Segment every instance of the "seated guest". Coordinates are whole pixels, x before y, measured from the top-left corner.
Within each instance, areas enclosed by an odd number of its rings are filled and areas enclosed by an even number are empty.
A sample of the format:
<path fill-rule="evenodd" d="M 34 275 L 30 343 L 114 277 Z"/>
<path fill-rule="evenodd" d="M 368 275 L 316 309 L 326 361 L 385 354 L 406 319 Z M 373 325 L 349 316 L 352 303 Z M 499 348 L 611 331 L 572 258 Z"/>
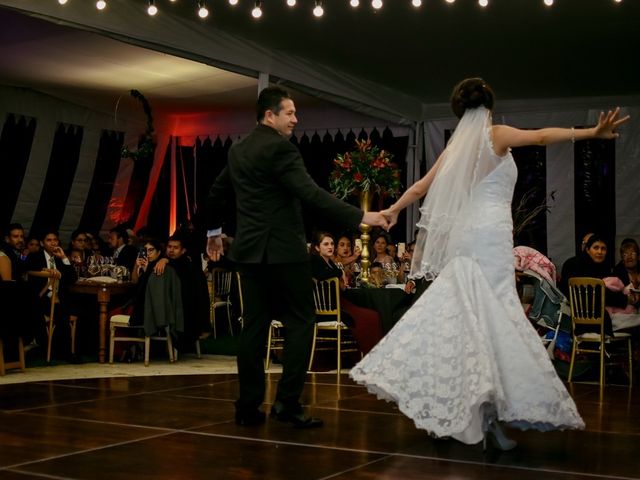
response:
<path fill-rule="evenodd" d="M 14 223 L 9 225 L 5 232 L 3 250 L 9 261 L 12 269 L 11 276 L 13 280 L 17 280 L 22 279 L 25 273 L 25 266 L 24 261 L 26 257 L 23 252 L 25 248 L 24 237 L 24 230 L 21 224 L 17 223 Z"/>
<path fill-rule="evenodd" d="M 34 336 L 36 328 L 40 325 L 35 307 L 35 300 L 31 295 L 26 282 L 13 278 L 11 257 L 5 252 L 12 248 L 0 244 L 0 338 L 5 341 L 5 347 L 9 350 L 9 354 L 5 353 L 9 359 L 18 353 L 13 351 L 15 345 L 14 340 L 20 336 L 25 344 L 30 344 Z"/>
<path fill-rule="evenodd" d="M 0 281 L 11 281 L 13 277 L 12 276 L 12 268 L 11 261 L 7 255 L 4 251 L 2 246 L 0 244 Z"/>
<path fill-rule="evenodd" d="M 67 256 L 76 270 L 78 276 L 86 276 L 86 272 L 89 258 L 93 252 L 89 247 L 87 234 L 84 230 L 76 229 L 71 234 L 69 247 L 66 251 Z"/>
<path fill-rule="evenodd" d="M 109 244 L 113 251 L 112 252 L 113 260 L 116 265 L 125 266 L 130 271 L 132 270 L 137 258 L 138 250 L 134 247 L 128 244 L 128 232 L 122 227 L 114 227 L 109 232 Z"/>
<path fill-rule="evenodd" d="M 180 282 L 176 272 L 171 266 L 166 266 L 161 276 L 157 275 L 154 270 L 157 264 L 162 257 L 162 246 L 157 240 L 148 239 L 144 246 L 144 255 L 138 255 L 132 275 L 132 281 L 138 284 L 133 303 L 129 324 L 144 326 L 145 335 L 153 335 L 161 327 L 169 326 L 172 336 L 178 337 L 184 330 L 184 321 Z"/>
<path fill-rule="evenodd" d="M 346 276 L 346 282 L 348 286 L 355 286 L 355 278 L 359 272 L 359 267 L 357 261 L 361 254 L 361 250 L 357 246 L 353 250 L 351 239 L 348 235 L 343 235 L 338 238 L 338 242 L 335 251 L 335 262 L 339 267 L 341 266 Z"/>
<path fill-rule="evenodd" d="M 182 350 L 186 347 L 193 348 L 196 342 L 205 331 L 209 331 L 211 327 L 210 318 L 210 303 L 206 277 L 197 261 L 193 262 L 189 256 L 180 236 L 174 235 L 167 241 L 166 254 L 167 258 L 160 259 L 154 268 L 155 274 L 162 275 L 166 265 L 172 266 L 180 279 L 184 322 L 184 332 L 177 350 Z"/>
<path fill-rule="evenodd" d="M 560 289 L 565 296 L 569 298 L 568 282 L 570 278 L 579 277 L 588 277 L 604 279 L 612 276 L 611 269 L 606 262 L 607 245 L 603 237 L 598 234 L 594 233 L 588 239 L 585 244 L 584 252 L 578 256 L 577 260 L 568 265 L 563 265 L 563 277 L 560 285 Z M 625 308 L 627 301 L 626 296 L 621 292 L 616 292 L 607 288 L 605 291 L 605 305 L 609 307 Z M 605 333 L 612 336 L 612 328 L 610 316 L 605 312 Z"/>
<path fill-rule="evenodd" d="M 28 273 L 35 273 L 44 272 L 49 274 L 49 278 L 59 278 L 58 289 L 58 295 L 59 305 L 56 309 L 55 319 L 56 329 L 65 331 L 54 336 L 61 345 L 61 348 L 66 349 L 71 336 L 68 329 L 77 319 L 70 316 L 67 301 L 68 289 L 77 279 L 76 273 L 64 251 L 60 246 L 57 230 L 50 229 L 45 231 L 41 237 L 41 250 L 30 254 L 27 258 L 25 267 Z M 48 278 L 29 275 L 28 282 L 38 299 L 38 307 L 42 315 L 49 315 L 51 306 L 52 288 Z M 36 339 L 41 346 L 45 344 L 46 333 L 44 321 Z"/>
<path fill-rule="evenodd" d="M 340 301 L 342 318 L 345 324 L 349 326 L 362 354 L 366 354 L 376 345 L 383 335 L 380 315 L 376 311 L 360 307 L 341 297 Z M 341 290 L 345 288 L 344 273 L 332 260 L 334 253 L 334 239 L 332 235 L 326 232 L 318 232 L 312 245 L 311 264 L 312 277 L 317 280 L 325 280 L 331 278 L 336 278 L 340 279 Z"/>
<path fill-rule="evenodd" d="M 593 234 L 593 232 L 587 232 L 583 237 L 580 245 L 579 254 L 566 260 L 563 264 L 560 275 L 560 280 L 559 287 L 562 292 L 566 295 L 568 291 L 568 278 L 567 273 L 573 271 L 577 268 L 576 264 L 580 262 L 580 259 L 585 251 L 586 247 L 586 243 Z"/>
<path fill-rule="evenodd" d="M 621 242 L 620 251 L 621 261 L 613 268 L 613 275 L 620 279 L 625 288 L 625 292 L 627 295 L 627 303 L 637 309 L 640 305 L 640 294 L 629 290 L 633 289 L 636 290 L 640 289 L 640 270 L 638 267 L 638 256 L 640 253 L 640 248 L 635 239 L 627 238 Z"/>
<path fill-rule="evenodd" d="M 25 248 L 23 252 L 23 256 L 25 257 L 32 253 L 40 251 L 41 247 L 40 242 L 38 238 L 34 236 L 28 236 L 25 241 Z"/>
<path fill-rule="evenodd" d="M 372 263 L 377 262 L 381 264 L 385 269 L 387 265 L 392 265 L 395 263 L 395 259 L 387 253 L 387 248 L 390 243 L 386 234 L 380 233 L 374 238 L 373 249 L 373 254 L 371 259 Z"/>

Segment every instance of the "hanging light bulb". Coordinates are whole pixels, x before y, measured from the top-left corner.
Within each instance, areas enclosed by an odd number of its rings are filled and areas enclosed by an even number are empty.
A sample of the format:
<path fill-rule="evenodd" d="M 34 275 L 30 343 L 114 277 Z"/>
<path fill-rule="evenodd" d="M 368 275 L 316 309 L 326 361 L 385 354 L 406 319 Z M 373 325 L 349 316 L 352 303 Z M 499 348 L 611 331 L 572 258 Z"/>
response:
<path fill-rule="evenodd" d="M 61 5 L 65 5 L 67 2 L 67 0 L 58 0 L 58 3 Z"/>
<path fill-rule="evenodd" d="M 554 0 L 544 0 L 544 4 L 547 6 L 552 6 L 554 4 Z"/>
<path fill-rule="evenodd" d="M 449 3 L 452 4 L 453 2 L 454 4 L 455 0 L 446 0 L 448 4 Z"/>
<path fill-rule="evenodd" d="M 322 5 L 322 1 L 320 0 L 316 0 L 315 3 L 315 7 L 313 10 L 313 15 L 318 18 L 323 16 L 324 12 Z"/>
<path fill-rule="evenodd" d="M 99 10 L 103 10 L 106 8 L 107 4 L 105 0 L 98 0 L 96 3 L 96 8 Z"/>
<path fill-rule="evenodd" d="M 230 5 L 234 6 L 238 4 L 238 0 L 228 0 Z"/>
<path fill-rule="evenodd" d="M 422 0 L 412 0 L 412 5 L 417 8 L 421 7 L 422 5 Z"/>
<path fill-rule="evenodd" d="M 478 4 L 482 7 L 487 7 L 488 5 L 488 0 L 478 0 Z"/>
<path fill-rule="evenodd" d="M 253 9 L 251 13 L 253 17 L 257 19 L 261 17 L 262 16 L 261 3 L 263 3 L 259 0 L 256 0 L 254 9 Z"/>
<path fill-rule="evenodd" d="M 158 12 L 158 8 L 155 6 L 154 1 L 155 0 L 149 0 L 149 4 L 147 10 L 148 15 L 153 16 L 155 16 Z"/>
<path fill-rule="evenodd" d="M 372 0 L 371 4 L 374 9 L 378 9 L 382 8 L 383 4 L 382 0 Z"/>
<path fill-rule="evenodd" d="M 296 0 L 287 0 L 287 5 L 290 7 L 294 7 L 296 4 Z"/>
<path fill-rule="evenodd" d="M 351 7 L 356 8 L 358 7 L 360 3 L 359 0 L 350 0 L 350 3 Z"/>
<path fill-rule="evenodd" d="M 198 13 L 199 17 L 203 19 L 209 16 L 209 11 L 206 6 L 206 4 L 203 0 L 199 0 L 198 3 Z"/>

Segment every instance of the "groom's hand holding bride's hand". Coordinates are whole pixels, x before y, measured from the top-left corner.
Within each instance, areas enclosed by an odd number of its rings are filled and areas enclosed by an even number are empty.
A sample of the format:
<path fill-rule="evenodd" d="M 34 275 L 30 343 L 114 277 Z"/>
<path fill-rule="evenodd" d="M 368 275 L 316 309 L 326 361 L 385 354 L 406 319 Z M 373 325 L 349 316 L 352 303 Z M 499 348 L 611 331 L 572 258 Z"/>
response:
<path fill-rule="evenodd" d="M 365 212 L 362 219 L 361 223 L 372 226 L 378 226 L 384 228 L 387 232 L 390 227 L 387 217 L 380 212 Z"/>
<path fill-rule="evenodd" d="M 390 207 L 389 209 L 383 210 L 380 213 L 385 216 L 389 223 L 389 229 L 394 226 L 397 222 L 398 216 L 398 212 L 393 210 Z"/>

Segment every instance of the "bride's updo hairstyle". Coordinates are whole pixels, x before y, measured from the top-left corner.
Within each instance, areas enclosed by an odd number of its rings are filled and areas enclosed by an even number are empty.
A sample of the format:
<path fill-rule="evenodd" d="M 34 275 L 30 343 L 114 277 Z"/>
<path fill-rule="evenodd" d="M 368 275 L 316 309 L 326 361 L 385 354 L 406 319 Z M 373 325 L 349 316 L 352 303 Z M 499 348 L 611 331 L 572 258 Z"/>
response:
<path fill-rule="evenodd" d="M 451 97 L 451 104 L 454 114 L 460 119 L 467 109 L 472 109 L 483 106 L 490 110 L 493 110 L 494 100 L 494 94 L 492 90 L 482 78 L 469 78 L 463 80 L 454 87 Z"/>

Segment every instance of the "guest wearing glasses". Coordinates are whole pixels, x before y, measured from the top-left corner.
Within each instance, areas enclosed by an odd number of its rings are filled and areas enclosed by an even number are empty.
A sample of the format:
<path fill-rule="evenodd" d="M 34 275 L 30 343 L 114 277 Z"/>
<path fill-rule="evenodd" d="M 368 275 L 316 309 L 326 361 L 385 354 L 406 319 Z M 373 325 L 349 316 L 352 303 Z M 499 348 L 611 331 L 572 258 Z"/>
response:
<path fill-rule="evenodd" d="M 637 242 L 632 238 L 625 238 L 621 243 L 620 250 L 621 260 L 614 268 L 613 275 L 619 278 L 625 287 L 625 291 L 628 292 L 627 300 L 628 304 L 636 308 L 640 307 L 640 295 L 632 290 L 640 289 L 640 272 L 638 266 L 638 256 L 640 253 L 640 248 Z"/>
<path fill-rule="evenodd" d="M 161 243 L 154 239 L 148 239 L 144 245 L 144 249 L 138 254 L 132 274 L 132 281 L 137 283 L 138 287 L 133 302 L 133 309 L 130 320 L 130 325 L 145 325 L 145 334 L 150 335 L 156 331 L 156 325 L 161 326 L 169 324 L 173 326 L 172 331 L 183 332 L 183 316 L 180 281 L 174 268 L 168 265 L 163 269 L 162 277 L 154 272 L 156 266 L 163 256 L 163 251 Z M 179 327 L 174 326 L 179 323 Z"/>

